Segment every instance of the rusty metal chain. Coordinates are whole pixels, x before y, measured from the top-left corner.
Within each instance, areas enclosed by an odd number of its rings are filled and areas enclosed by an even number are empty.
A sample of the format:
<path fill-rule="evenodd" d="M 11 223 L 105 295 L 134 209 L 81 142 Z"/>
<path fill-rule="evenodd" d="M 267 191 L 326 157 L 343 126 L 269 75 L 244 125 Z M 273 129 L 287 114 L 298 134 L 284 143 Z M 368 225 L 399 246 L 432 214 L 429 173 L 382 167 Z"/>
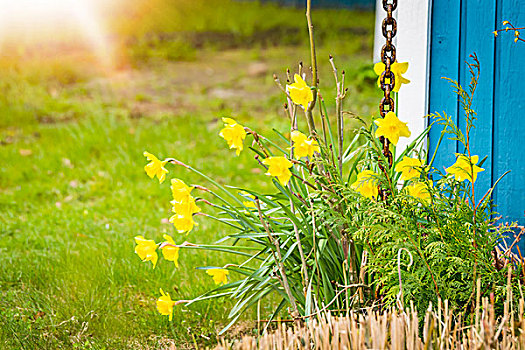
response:
<path fill-rule="evenodd" d="M 394 112 L 395 105 L 393 99 L 390 95 L 395 86 L 395 75 L 391 68 L 392 64 L 396 61 L 396 49 L 392 42 L 397 32 L 397 23 L 392 14 L 397 8 L 397 0 L 382 0 L 383 8 L 386 12 L 386 17 L 382 23 L 382 33 L 386 41 L 381 50 L 381 61 L 385 64 L 385 69 L 380 78 L 380 86 L 384 93 L 384 96 L 381 100 L 379 106 L 380 115 L 384 118 L 388 112 Z M 393 157 L 390 148 L 390 141 L 383 136 L 379 137 L 383 148 L 383 153 L 388 162 L 388 166 L 391 167 L 393 163 Z M 380 190 L 380 196 L 385 200 L 387 195 L 386 190 Z M 383 165 L 379 163 L 381 170 L 385 172 Z"/>

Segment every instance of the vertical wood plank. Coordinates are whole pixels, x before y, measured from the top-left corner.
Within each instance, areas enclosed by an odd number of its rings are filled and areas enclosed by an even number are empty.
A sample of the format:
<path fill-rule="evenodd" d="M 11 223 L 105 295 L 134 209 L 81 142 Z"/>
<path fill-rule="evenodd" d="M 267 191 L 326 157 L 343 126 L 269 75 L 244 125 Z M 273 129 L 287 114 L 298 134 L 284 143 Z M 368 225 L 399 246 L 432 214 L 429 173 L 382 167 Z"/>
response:
<path fill-rule="evenodd" d="M 397 154 L 401 153 L 408 145 L 424 131 L 427 125 L 426 121 L 424 117 L 427 113 L 428 105 L 428 95 L 429 35 L 429 31 L 430 19 L 429 14 L 431 1 L 427 0 L 422 0 L 415 2 L 400 3 L 397 10 L 398 27 L 397 36 L 397 60 L 400 62 L 409 62 L 409 68 L 407 72 L 404 76 L 411 81 L 410 84 L 403 85 L 399 92 L 397 99 L 397 115 L 404 122 L 406 122 L 412 134 L 410 138 L 401 138 L 397 146 Z"/>
<path fill-rule="evenodd" d="M 480 162 L 486 156 L 488 156 L 482 167 L 487 170 L 479 174 L 474 186 L 476 199 L 479 200 L 491 186 L 492 152 L 493 118 L 494 60 L 495 39 L 493 34 L 496 15 L 496 2 L 492 0 L 462 0 L 461 49 L 459 64 L 460 72 L 460 84 L 467 90 L 471 77 L 465 62 L 473 63 L 469 56 L 475 52 L 480 62 L 481 72 L 477 89 L 474 96 L 473 108 L 477 115 L 477 119 L 474 123 L 475 128 L 471 129 L 470 136 L 471 141 L 470 146 L 472 155 L 479 155 Z M 466 123 L 463 111 L 460 107 L 459 112 L 459 125 L 464 134 L 466 129 Z M 464 152 L 463 145 L 458 145 L 458 152 Z"/>
<path fill-rule="evenodd" d="M 512 170 L 496 187 L 494 198 L 498 206 L 496 210 L 502 214 L 504 221 L 518 221 L 521 225 L 525 225 L 525 142 L 524 138 L 525 128 L 525 99 L 523 91 L 523 72 L 525 64 L 525 42 L 514 43 L 513 32 L 500 34 L 496 41 L 495 59 L 496 63 L 494 98 L 494 119 L 493 178 L 496 179 L 507 170 Z M 525 7 L 522 0 L 498 0 L 497 17 L 497 27 L 502 28 L 502 20 L 509 20 L 515 25 L 525 24 Z"/>
<path fill-rule="evenodd" d="M 434 0 L 432 8 L 431 41 L 430 86 L 429 113 L 440 112 L 442 115 L 443 111 L 454 117 L 457 123 L 458 104 L 456 95 L 451 92 L 450 83 L 441 77 L 447 77 L 455 80 L 459 80 L 459 68 L 458 59 L 460 55 L 461 2 L 462 0 Z M 442 141 L 434 161 L 434 166 L 443 172 L 445 168 L 455 161 L 456 142 L 449 140 L 445 137 Z M 428 144 L 429 154 L 429 162 L 436 148 L 442 129 L 437 125 L 430 131 Z"/>

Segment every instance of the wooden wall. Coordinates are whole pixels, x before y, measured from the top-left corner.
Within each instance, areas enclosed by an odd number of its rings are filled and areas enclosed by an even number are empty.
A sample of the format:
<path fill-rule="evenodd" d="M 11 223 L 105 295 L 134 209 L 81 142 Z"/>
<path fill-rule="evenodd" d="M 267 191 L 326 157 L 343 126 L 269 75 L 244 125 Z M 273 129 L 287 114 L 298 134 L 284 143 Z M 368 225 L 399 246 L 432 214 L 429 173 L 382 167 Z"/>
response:
<path fill-rule="evenodd" d="M 512 171 L 497 185 L 493 198 L 504 221 L 518 221 L 521 225 L 525 224 L 525 45 L 522 41 L 515 44 L 513 32 L 501 33 L 497 40 L 492 33 L 496 28 L 502 28 L 502 20 L 509 20 L 515 25 L 525 26 L 525 0 L 434 0 L 431 9 L 431 31 L 429 113 L 444 111 L 453 116 L 463 129 L 465 124 L 461 108 L 448 82 L 441 77 L 448 77 L 458 81 L 466 88 L 470 78 L 464 61 L 468 60 L 471 53 L 475 52 L 481 63 L 481 72 L 480 83 L 474 99 L 474 108 L 478 114 L 475 128 L 472 133 L 472 149 L 474 154 L 487 158 L 483 166 L 486 170 L 480 174 L 475 184 L 477 199 L 481 198 L 484 192 L 507 170 Z M 454 161 L 454 153 L 462 150 L 458 143 L 444 139 L 437 154 L 434 165 L 441 169 L 450 166 Z M 435 127 L 429 138 L 429 154 L 435 150 L 441 131 Z"/>

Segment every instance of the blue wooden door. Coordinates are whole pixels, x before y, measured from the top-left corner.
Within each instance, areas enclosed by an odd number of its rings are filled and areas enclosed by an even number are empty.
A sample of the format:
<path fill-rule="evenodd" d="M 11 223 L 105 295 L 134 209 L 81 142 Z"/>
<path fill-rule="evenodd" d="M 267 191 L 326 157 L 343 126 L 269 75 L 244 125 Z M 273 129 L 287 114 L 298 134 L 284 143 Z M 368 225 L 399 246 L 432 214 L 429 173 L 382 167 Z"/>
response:
<path fill-rule="evenodd" d="M 481 72 L 479 86 L 474 99 L 474 109 L 478 112 L 476 126 L 472 134 L 472 153 L 487 158 L 483 165 L 485 171 L 479 174 L 475 186 L 478 199 L 507 170 L 511 171 L 497 186 L 493 196 L 497 211 L 503 216 L 502 221 L 518 221 L 520 225 L 525 225 L 525 42 L 514 43 L 514 32 L 502 33 L 495 39 L 492 31 L 503 27 L 502 22 L 506 19 L 516 26 L 525 26 L 525 0 L 433 0 L 432 10 L 429 113 L 444 111 L 455 117 L 460 127 L 465 125 L 461 108 L 449 82 L 440 78 L 448 77 L 459 81 L 462 86 L 467 87 L 470 79 L 465 62 L 474 51 L 481 62 Z M 455 160 L 454 153 L 459 150 L 457 143 L 449 140 L 442 140 L 434 165 L 440 169 L 450 166 Z M 430 155 L 435 150 L 441 131 L 436 127 L 429 135 L 429 145 Z"/>

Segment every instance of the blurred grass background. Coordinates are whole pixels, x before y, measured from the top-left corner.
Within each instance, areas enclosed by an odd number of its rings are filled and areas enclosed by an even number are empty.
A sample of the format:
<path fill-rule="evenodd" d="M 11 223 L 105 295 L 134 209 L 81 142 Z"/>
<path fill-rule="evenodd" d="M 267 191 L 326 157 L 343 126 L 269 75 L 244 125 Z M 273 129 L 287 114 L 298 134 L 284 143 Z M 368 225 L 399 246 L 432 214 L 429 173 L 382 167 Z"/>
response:
<path fill-rule="evenodd" d="M 133 237 L 139 234 L 159 242 L 166 231 L 179 241 L 211 243 L 226 232 L 225 228 L 198 216 L 199 228 L 182 237 L 164 220 L 170 216 L 169 180 L 161 185 L 144 175 L 144 149 L 161 157 L 173 156 L 211 175 L 222 183 L 270 190 L 270 182 L 247 151 L 237 158 L 218 135 L 221 116 L 231 116 L 243 124 L 270 136 L 272 127 L 286 131 L 289 127 L 281 107 L 285 100 L 273 81 L 272 73 L 278 74 L 284 82 L 286 68 L 296 71 L 299 61 L 310 62 L 304 11 L 267 4 L 221 0 L 119 0 L 101 9 L 103 22 L 112 49 L 110 64 L 101 61 L 78 33 L 70 32 L 56 38 L 4 40 L 0 58 L 0 343 L 4 349 L 120 349 L 124 348 L 155 349 L 175 344 L 180 348 L 211 345 L 216 341 L 216 331 L 227 323 L 229 300 L 205 302 L 186 308 L 176 307 L 173 322 L 155 312 L 155 301 L 160 287 L 177 299 L 190 299 L 213 287 L 211 278 L 196 266 L 222 266 L 236 257 L 188 250 L 181 251 L 179 270 L 162 259 L 155 270 L 135 256 Z M 345 69 L 349 95 L 345 108 L 367 118 L 375 112 L 379 97 L 370 63 L 374 13 L 340 10 L 314 10 L 314 16 L 323 96 L 332 109 L 334 92 L 328 54 L 333 54 L 340 69 Z M 187 182 L 206 184 L 181 168 L 171 167 L 169 176 L 181 178 Z M 253 313 L 229 334 L 253 332 Z M 261 307 L 263 317 L 272 307 L 271 301 Z M 357 124 L 349 120 L 349 130 Z"/>

